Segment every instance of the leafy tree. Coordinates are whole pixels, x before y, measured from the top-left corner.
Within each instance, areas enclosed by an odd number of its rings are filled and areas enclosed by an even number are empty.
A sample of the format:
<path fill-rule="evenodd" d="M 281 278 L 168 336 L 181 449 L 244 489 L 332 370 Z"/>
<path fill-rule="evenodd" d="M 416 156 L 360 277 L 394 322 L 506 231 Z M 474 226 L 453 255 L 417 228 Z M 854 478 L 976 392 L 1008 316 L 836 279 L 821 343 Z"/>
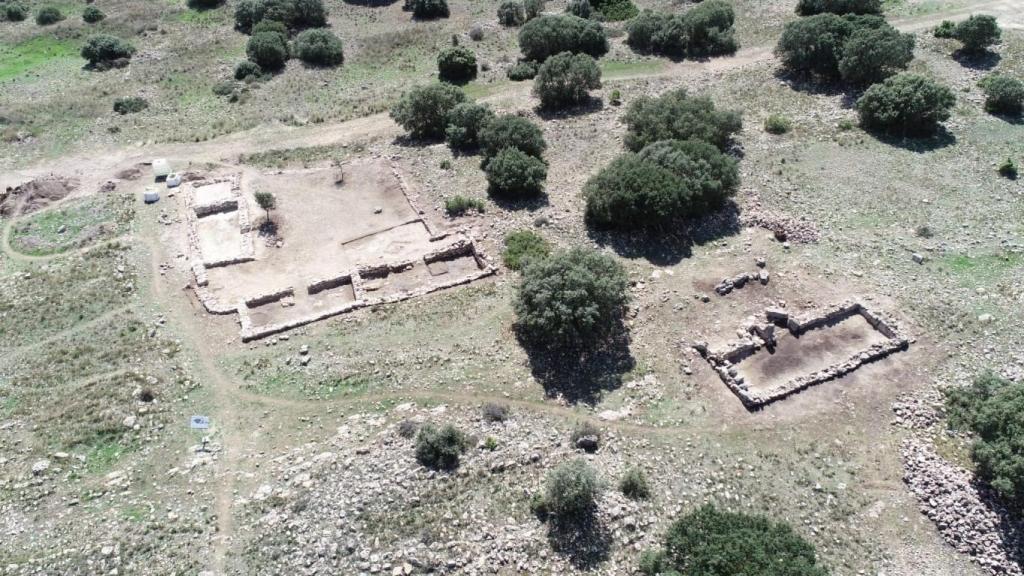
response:
<path fill-rule="evenodd" d="M 481 149 L 486 159 L 492 158 L 505 148 L 515 148 L 535 158 L 542 159 L 546 146 L 541 129 L 534 123 L 527 119 L 511 114 L 504 114 L 486 123 L 479 132 L 478 137 Z"/>
<path fill-rule="evenodd" d="M 843 45 L 841 58 L 838 64 L 839 73 L 845 81 L 859 85 L 867 85 L 879 82 L 905 69 L 913 58 L 914 36 L 910 34 L 904 34 L 889 26 L 877 28 L 867 28 L 854 31 Z"/>
<path fill-rule="evenodd" d="M 625 474 L 621 480 L 619 486 L 620 491 L 627 497 L 634 500 L 644 500 L 649 498 L 651 491 L 646 476 L 640 468 L 631 468 Z"/>
<path fill-rule="evenodd" d="M 665 564 L 681 573 L 705 576 L 733 576 L 741 574 L 764 576 L 827 576 L 828 572 L 817 564 L 814 546 L 799 536 L 787 524 L 774 522 L 762 516 L 720 511 L 708 504 L 674 521 L 667 532 Z"/>
<path fill-rule="evenodd" d="M 287 42 L 290 36 L 290 32 L 287 26 L 281 21 L 269 19 L 263 19 L 254 25 L 251 30 L 251 34 L 254 35 L 266 32 L 277 34 L 281 37 L 282 41 Z"/>
<path fill-rule="evenodd" d="M 444 83 L 434 83 L 413 88 L 403 95 L 401 99 L 390 111 L 391 118 L 409 132 L 413 138 L 440 138 L 444 137 L 450 113 L 456 105 L 467 101 L 467 97 L 458 87 Z"/>
<path fill-rule="evenodd" d="M 898 135 L 924 135 L 932 133 L 937 129 L 938 123 L 949 118 L 951 109 L 955 103 L 955 97 L 952 91 L 928 78 L 910 73 L 901 73 L 871 87 L 861 96 L 856 105 L 862 125 L 866 128 L 879 130 Z"/>
<path fill-rule="evenodd" d="M 254 193 L 254 198 L 260 208 L 265 210 L 266 214 L 266 218 L 268 222 L 271 220 L 270 211 L 276 207 L 276 197 L 271 192 L 263 191 L 258 191 Z"/>
<path fill-rule="evenodd" d="M 976 465 L 976 474 L 991 486 L 1007 505 L 1019 512 L 1024 509 L 1024 383 L 1007 381 L 990 372 L 977 377 L 970 386 L 952 389 L 946 392 L 946 405 L 950 428 L 972 431 L 976 436 L 971 449 L 971 456 Z"/>
<path fill-rule="evenodd" d="M 284 66 L 289 57 L 289 52 L 287 42 L 279 33 L 266 31 L 253 34 L 249 39 L 246 49 L 247 57 L 265 70 L 279 70 Z"/>
<path fill-rule="evenodd" d="M 853 24 L 848 20 L 834 14 L 826 13 L 799 19 L 786 23 L 775 50 L 776 54 L 781 60 L 784 67 L 792 71 L 808 73 L 831 79 L 839 77 L 839 62 L 844 44 L 853 31 Z"/>
<path fill-rule="evenodd" d="M 962 43 L 964 52 L 976 53 L 985 51 L 988 47 L 998 42 L 1001 36 L 1001 31 L 994 16 L 988 15 L 972 15 L 968 19 L 957 24 L 953 32 L 953 37 Z"/>
<path fill-rule="evenodd" d="M 1015 78 L 1000 74 L 992 74 L 980 80 L 979 84 L 986 97 L 985 108 L 988 112 L 1011 115 L 1017 115 L 1021 113 L 1024 102 L 1024 83 Z"/>
<path fill-rule="evenodd" d="M 495 118 L 494 113 L 485 105 L 468 102 L 464 102 L 455 106 L 449 114 L 445 131 L 446 142 L 454 150 L 472 150 L 479 146 L 479 133 L 483 126 Z"/>
<path fill-rule="evenodd" d="M 90 24 L 102 21 L 106 16 L 98 7 L 90 5 L 85 7 L 82 14 L 83 21 Z"/>
<path fill-rule="evenodd" d="M 235 18 L 235 29 L 244 33 L 249 33 L 256 24 L 263 19 L 266 11 L 266 6 L 264 0 L 239 0 L 235 7 L 234 20 Z"/>
<path fill-rule="evenodd" d="M 733 36 L 733 25 L 735 18 L 732 6 L 724 0 L 705 0 L 680 16 L 686 28 L 688 41 L 687 48 L 688 54 L 692 56 L 718 55 L 735 52 L 738 46 Z"/>
<path fill-rule="evenodd" d="M 64 16 L 60 9 L 54 6 L 44 6 L 38 10 L 35 20 L 38 25 L 43 26 L 54 24 L 63 20 Z"/>
<path fill-rule="evenodd" d="M 594 59 L 590 55 L 564 52 L 547 59 L 541 66 L 535 79 L 533 93 L 539 97 L 544 108 L 554 109 L 581 104 L 589 99 L 589 90 L 601 87 L 600 70 Z"/>
<path fill-rule="evenodd" d="M 134 54 L 135 49 L 132 45 L 121 39 L 110 35 L 96 35 L 88 37 L 79 54 L 93 65 L 110 62 L 121 59 L 129 58 Z"/>
<path fill-rule="evenodd" d="M 425 467 L 440 470 L 452 470 L 458 467 L 461 454 L 465 452 L 469 446 L 468 438 L 459 430 L 450 424 L 440 428 L 428 423 L 420 427 L 416 440 L 415 452 L 417 461 Z"/>
<path fill-rule="evenodd" d="M 473 51 L 463 46 L 452 46 L 441 51 L 437 58 L 439 77 L 442 81 L 454 83 L 465 83 L 477 76 L 477 60 Z"/>
<path fill-rule="evenodd" d="M 546 258 L 530 261 L 523 270 L 523 278 L 518 290 L 514 305 L 518 326 L 524 337 L 537 343 L 556 347 L 589 345 L 605 339 L 617 326 L 628 300 L 627 291 L 628 279 L 622 266 L 611 257 L 592 250 L 576 248 Z"/>
<path fill-rule="evenodd" d="M 686 183 L 670 170 L 653 163 L 644 161 L 636 153 L 627 153 L 620 156 L 587 181 L 583 189 L 586 205 L 586 218 L 589 223 L 596 226 L 629 229 L 662 226 L 686 214 L 689 202 L 693 193 Z"/>
<path fill-rule="evenodd" d="M 729 143 L 732 136 L 742 128 L 742 121 L 739 112 L 717 109 L 711 99 L 705 96 L 690 96 L 685 89 L 676 89 L 656 98 L 640 97 L 632 102 L 623 118 L 629 129 L 624 140 L 627 148 L 636 151 L 653 142 L 670 139 L 700 139 L 724 149 Z"/>
<path fill-rule="evenodd" d="M 343 48 L 341 40 L 325 28 L 317 28 L 303 31 L 296 38 L 294 42 L 295 51 L 299 59 L 308 64 L 320 66 L 338 66 L 344 61 Z"/>
<path fill-rule="evenodd" d="M 954 38 L 954 34 L 956 29 L 956 24 L 953 22 L 948 20 L 944 20 L 934 29 L 933 33 L 936 38 L 947 39 Z"/>
<path fill-rule="evenodd" d="M 526 21 L 530 21 L 538 16 L 543 12 L 545 4 L 545 0 L 522 0 L 525 18 Z"/>
<path fill-rule="evenodd" d="M 809 16 L 824 13 L 831 13 L 840 15 L 851 14 L 881 14 L 882 8 L 881 0 L 799 0 L 795 11 L 802 16 Z"/>
<path fill-rule="evenodd" d="M 570 14 L 583 19 L 589 19 L 593 11 L 592 7 L 588 0 L 570 0 L 565 11 Z"/>
<path fill-rule="evenodd" d="M 499 23 L 504 26 L 509 27 L 514 27 L 522 25 L 526 21 L 525 14 L 522 3 L 518 1 L 506 1 L 499 6 L 497 14 Z"/>
<path fill-rule="evenodd" d="M 738 162 L 712 145 L 698 140 L 668 140 L 652 143 L 640 151 L 639 158 L 643 161 L 652 163 L 669 170 L 685 182 L 685 186 L 692 194 L 685 208 L 678 216 L 698 216 L 720 208 L 726 200 L 734 195 L 739 183 Z"/>
<path fill-rule="evenodd" d="M 541 236 L 530 230 L 517 230 L 508 234 L 504 240 L 505 249 L 503 253 L 503 261 L 508 268 L 514 270 L 521 270 L 529 262 L 549 257 L 551 250 L 551 245 Z"/>
<path fill-rule="evenodd" d="M 543 161 L 527 154 L 517 148 L 508 147 L 501 150 L 486 163 L 485 173 L 489 186 L 489 193 L 495 196 L 510 199 L 521 199 L 535 197 L 542 193 L 547 174 L 547 167 Z"/>
<path fill-rule="evenodd" d="M 627 24 L 627 44 L 637 51 L 661 54 L 676 57 L 685 55 L 689 42 L 689 31 L 683 16 L 656 12 L 649 10 L 645 10 Z"/>
<path fill-rule="evenodd" d="M 583 459 L 575 459 L 559 465 L 548 474 L 545 489 L 545 504 L 548 511 L 558 520 L 564 522 L 571 522 L 583 519 L 591 514 L 596 505 L 596 499 L 600 492 L 600 488 L 595 471 Z"/>
<path fill-rule="evenodd" d="M 424 20 L 436 19 L 449 17 L 450 13 L 448 5 L 446 0 L 413 0 L 412 7 L 413 17 L 417 19 Z"/>
<path fill-rule="evenodd" d="M 526 59 L 541 62 L 554 55 L 563 52 L 583 53 L 597 58 L 607 53 L 609 46 L 603 29 L 599 23 L 567 14 L 559 15 L 543 15 L 529 21 L 520 30 L 518 38 L 521 51 Z"/>

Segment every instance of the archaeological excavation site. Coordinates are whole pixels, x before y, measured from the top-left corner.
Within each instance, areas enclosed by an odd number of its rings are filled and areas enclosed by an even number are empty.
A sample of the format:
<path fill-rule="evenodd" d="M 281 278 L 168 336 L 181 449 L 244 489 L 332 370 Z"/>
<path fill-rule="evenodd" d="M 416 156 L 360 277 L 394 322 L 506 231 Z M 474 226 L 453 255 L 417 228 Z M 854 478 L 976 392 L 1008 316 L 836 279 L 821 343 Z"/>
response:
<path fill-rule="evenodd" d="M 1024 576 L 1024 103 L 1024 9 L 1013 0 L 0 0 L 0 576 Z"/>
<path fill-rule="evenodd" d="M 194 292 L 210 314 L 237 314 L 242 341 L 257 339 L 366 306 L 396 302 L 460 285 L 494 274 L 495 269 L 470 236 L 458 231 L 440 230 L 428 223 L 411 198 L 405 179 L 391 161 L 378 159 L 349 162 L 338 168 L 204 178 L 184 184 L 181 202 L 187 223 L 190 265 L 194 275 Z M 271 192 L 280 202 L 264 215 L 252 199 L 254 190 Z"/>

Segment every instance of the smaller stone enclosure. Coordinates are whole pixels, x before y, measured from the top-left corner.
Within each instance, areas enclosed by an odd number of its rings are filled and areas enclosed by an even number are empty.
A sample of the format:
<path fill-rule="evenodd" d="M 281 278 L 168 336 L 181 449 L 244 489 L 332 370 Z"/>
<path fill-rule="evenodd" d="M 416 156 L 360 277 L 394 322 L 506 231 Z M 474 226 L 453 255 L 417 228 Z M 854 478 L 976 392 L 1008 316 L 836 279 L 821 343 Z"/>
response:
<path fill-rule="evenodd" d="M 188 182 L 183 192 L 195 293 L 207 311 L 216 314 L 238 314 L 243 342 L 256 339 L 366 306 L 399 301 L 480 279 L 496 271 L 469 236 L 457 231 L 437 230 L 424 219 L 396 166 L 386 159 L 372 158 L 346 164 L 339 170 L 306 170 L 268 174 L 237 175 Z M 268 216 L 253 201 L 254 191 L 268 191 L 275 195 L 276 206 Z M 261 232 L 257 222 L 265 222 L 269 216 L 274 226 Z"/>
<path fill-rule="evenodd" d="M 743 327 L 744 337 L 727 343 L 719 349 L 711 350 L 706 342 L 695 342 L 693 346 L 708 362 L 723 381 L 748 409 L 756 409 L 817 384 L 841 377 L 866 364 L 908 348 L 910 341 L 899 329 L 893 319 L 885 317 L 858 302 L 848 301 L 797 316 L 782 308 L 766 308 L 764 323 L 752 319 Z"/>

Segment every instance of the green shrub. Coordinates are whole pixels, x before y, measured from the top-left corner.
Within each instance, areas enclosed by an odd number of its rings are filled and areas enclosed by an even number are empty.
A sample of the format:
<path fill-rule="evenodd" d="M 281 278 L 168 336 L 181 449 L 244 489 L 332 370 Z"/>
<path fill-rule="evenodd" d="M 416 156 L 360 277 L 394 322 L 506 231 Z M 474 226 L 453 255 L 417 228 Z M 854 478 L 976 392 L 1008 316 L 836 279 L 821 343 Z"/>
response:
<path fill-rule="evenodd" d="M 592 250 L 576 248 L 566 252 L 558 253 L 542 259 L 532 260 L 525 266 L 514 304 L 517 326 L 523 336 L 536 343 L 556 347 L 588 345 L 606 339 L 618 325 L 628 300 L 627 289 L 628 281 L 625 270 L 611 257 Z"/>
<path fill-rule="evenodd" d="M 724 0 L 705 0 L 682 15 L 688 36 L 687 53 L 692 56 L 706 56 L 724 54 L 735 52 L 738 46 L 733 35 L 733 26 L 735 15 L 732 6 Z"/>
<path fill-rule="evenodd" d="M 485 159 L 490 159 L 506 148 L 515 148 L 538 159 L 542 159 L 546 146 L 541 129 L 536 124 L 525 118 L 510 114 L 504 114 L 486 123 L 481 129 L 478 136 L 480 146 Z"/>
<path fill-rule="evenodd" d="M 263 19 L 256 23 L 252 28 L 250 34 L 255 35 L 266 32 L 278 34 L 286 43 L 289 38 L 290 32 L 287 26 L 282 21 L 267 19 Z"/>
<path fill-rule="evenodd" d="M 464 102 L 454 106 L 448 116 L 445 137 L 449 147 L 455 150 L 471 150 L 479 147 L 479 133 L 483 126 L 495 118 L 495 114 L 485 105 L 468 102 Z"/>
<path fill-rule="evenodd" d="M 840 15 L 851 14 L 881 14 L 882 8 L 881 0 L 799 0 L 795 11 L 802 16 L 809 16 L 824 13 L 831 13 Z"/>
<path fill-rule="evenodd" d="M 791 127 L 791 123 L 789 119 L 784 116 L 776 114 L 772 114 L 767 117 L 764 124 L 764 128 L 766 132 L 777 135 L 784 134 L 790 131 Z"/>
<path fill-rule="evenodd" d="M 444 49 L 439 53 L 437 59 L 439 78 L 443 81 L 455 83 L 465 83 L 477 77 L 477 61 L 473 50 L 460 46 L 453 46 Z"/>
<path fill-rule="evenodd" d="M 861 123 L 863 127 L 898 135 L 923 135 L 932 133 L 937 129 L 938 123 L 947 119 L 955 102 L 955 97 L 951 90 L 925 77 L 909 73 L 901 73 L 869 88 L 856 103 Z"/>
<path fill-rule="evenodd" d="M 391 118 L 400 125 L 414 138 L 425 138 L 434 139 L 444 137 L 449 115 L 455 106 L 466 101 L 468 97 L 457 87 L 444 83 L 435 83 L 413 88 L 404 94 L 401 99 L 390 111 Z"/>
<path fill-rule="evenodd" d="M 567 13 L 580 18 L 589 19 L 593 11 L 592 7 L 588 0 L 570 0 L 565 10 Z"/>
<path fill-rule="evenodd" d="M 481 213 L 485 212 L 485 205 L 483 201 L 475 198 L 471 198 L 459 195 L 456 195 L 445 199 L 445 211 L 450 216 L 461 216 L 471 210 Z"/>
<path fill-rule="evenodd" d="M 639 572 L 644 576 L 668 576 L 670 572 L 667 556 L 664 550 L 649 550 L 642 551 L 639 559 L 638 566 Z M 678 574 L 673 569 L 672 573 Z"/>
<path fill-rule="evenodd" d="M 946 394 L 946 406 L 950 428 L 973 432 L 975 436 L 971 449 L 971 457 L 975 464 L 977 476 L 992 487 L 996 493 L 1010 508 L 1019 513 L 1024 507 L 1024 383 L 1007 381 L 989 372 L 976 378 L 970 386 L 948 390 Z"/>
<path fill-rule="evenodd" d="M 17 22 L 24 21 L 28 15 L 28 10 L 23 3 L 11 1 L 0 5 L 0 21 L 5 21 Z"/>
<path fill-rule="evenodd" d="M 988 112 L 1011 115 L 1017 115 L 1021 113 L 1024 102 L 1024 83 L 1015 78 L 999 74 L 992 74 L 980 80 L 979 84 L 986 97 L 985 108 Z"/>
<path fill-rule="evenodd" d="M 628 470 L 620 481 L 619 488 L 623 495 L 633 500 L 644 500 L 649 498 L 651 494 L 649 485 L 646 476 L 640 468 L 632 468 Z"/>
<path fill-rule="evenodd" d="M 235 90 L 235 83 L 229 80 L 225 80 L 215 83 L 210 90 L 217 96 L 230 96 Z"/>
<path fill-rule="evenodd" d="M 600 13 L 605 21 L 613 22 L 627 20 L 636 16 L 639 11 L 631 0 L 596 0 L 592 5 L 595 10 Z"/>
<path fill-rule="evenodd" d="M 950 39 L 954 38 L 956 28 L 956 24 L 954 22 L 947 20 L 943 20 L 935 29 L 933 33 L 936 38 L 946 39 Z"/>
<path fill-rule="evenodd" d="M 413 0 L 412 5 L 412 12 L 415 19 L 425 20 L 447 18 L 450 14 L 448 5 L 446 0 Z"/>
<path fill-rule="evenodd" d="M 504 26 L 509 27 L 514 27 L 522 25 L 526 21 L 525 14 L 522 3 L 517 1 L 505 1 L 499 7 L 497 13 L 499 23 Z"/>
<path fill-rule="evenodd" d="M 555 109 L 582 104 L 589 99 L 589 90 L 601 87 L 600 70 L 594 59 L 590 55 L 564 52 L 547 59 L 541 66 L 534 81 L 533 93 L 540 99 L 543 108 Z"/>
<path fill-rule="evenodd" d="M 103 20 L 106 16 L 101 10 L 94 6 L 89 5 L 84 8 L 82 15 L 83 21 L 87 23 L 97 23 Z"/>
<path fill-rule="evenodd" d="M 621 92 L 617 89 L 613 89 L 609 96 L 609 101 L 612 105 L 617 106 L 621 105 L 622 101 L 621 96 Z"/>
<path fill-rule="evenodd" d="M 600 429 L 589 421 L 582 421 L 575 425 L 570 435 L 571 448 L 581 449 L 589 453 L 593 453 L 597 451 L 601 443 L 602 433 Z"/>
<path fill-rule="evenodd" d="M 506 199 L 523 199 L 535 197 L 542 193 L 547 174 L 547 167 L 543 161 L 516 148 L 509 147 L 501 150 L 486 163 L 485 174 L 489 185 L 488 192 L 494 196 Z"/>
<path fill-rule="evenodd" d="M 87 60 L 93 65 L 112 62 L 116 60 L 129 58 L 134 54 L 135 49 L 132 45 L 121 39 L 113 36 L 105 35 L 95 35 L 89 37 L 81 49 L 80 55 Z"/>
<path fill-rule="evenodd" d="M 523 81 L 532 79 L 536 76 L 538 69 L 536 63 L 528 61 L 520 61 L 509 69 L 507 75 L 510 80 L 515 81 Z"/>
<path fill-rule="evenodd" d="M 305 63 L 318 66 L 339 66 L 344 60 L 342 41 L 331 32 L 323 28 L 304 30 L 295 38 L 294 45 L 297 57 Z"/>
<path fill-rule="evenodd" d="M 583 459 L 575 459 L 555 467 L 547 476 L 544 501 L 550 514 L 562 522 L 579 520 L 591 514 L 596 504 L 596 499 L 600 492 L 600 487 L 594 470 Z"/>
<path fill-rule="evenodd" d="M 827 570 L 817 564 L 815 548 L 784 523 L 776 523 L 762 516 L 719 511 L 708 504 L 679 518 L 670 526 L 666 538 L 665 569 L 674 569 L 685 574 L 699 574 L 703 576 L 734 576 L 740 574 L 763 576 L 827 576 Z"/>
<path fill-rule="evenodd" d="M 982 52 L 992 45 L 998 42 L 1001 36 L 1001 31 L 994 16 L 989 15 L 972 15 L 968 19 L 957 24 L 953 32 L 953 37 L 963 43 L 963 50 L 970 53 Z"/>
<path fill-rule="evenodd" d="M 430 423 L 421 426 L 417 435 L 415 451 L 417 461 L 423 466 L 437 470 L 452 470 L 458 467 L 461 454 L 468 449 L 469 441 L 463 433 L 450 424 L 439 428 Z"/>
<path fill-rule="evenodd" d="M 844 43 L 838 65 L 838 71 L 843 80 L 858 85 L 868 85 L 879 82 L 905 69 L 913 58 L 914 38 L 913 34 L 904 34 L 887 25 L 879 28 L 867 28 L 855 30 Z"/>
<path fill-rule="evenodd" d="M 625 139 L 626 148 L 636 151 L 651 143 L 661 140 L 676 139 L 680 140 L 700 139 L 724 149 L 729 143 L 733 135 L 742 128 L 741 115 L 736 111 L 717 110 L 713 102 L 706 96 L 689 96 L 685 89 L 676 89 L 656 98 L 640 97 L 633 101 L 623 117 L 628 129 Z"/>
<path fill-rule="evenodd" d="M 118 98 L 114 101 L 113 108 L 114 111 L 122 115 L 132 113 L 136 113 L 148 108 L 148 103 L 144 98 L 136 96 L 126 97 Z"/>
<path fill-rule="evenodd" d="M 510 233 L 504 239 L 503 261 L 508 268 L 514 270 L 522 270 L 527 263 L 548 257 L 551 251 L 550 243 L 531 230 L 518 230 Z"/>
<path fill-rule="evenodd" d="M 222 4 L 225 0 L 187 0 L 186 3 L 189 8 L 196 10 L 206 10 L 216 8 Z"/>
<path fill-rule="evenodd" d="M 259 65 L 251 61 L 246 60 L 238 63 L 235 68 L 234 73 L 234 78 L 237 80 L 248 80 L 257 79 L 262 76 L 263 72 Z"/>
<path fill-rule="evenodd" d="M 560 15 L 543 15 L 528 21 L 519 32 L 519 45 L 525 59 L 541 62 L 554 55 L 563 52 L 584 53 L 596 58 L 605 54 L 610 49 L 603 29 L 599 23 L 566 14 Z"/>
<path fill-rule="evenodd" d="M 525 21 L 529 21 L 537 17 L 543 12 L 545 4 L 545 0 L 522 0 L 523 7 L 524 11 Z"/>
<path fill-rule="evenodd" d="M 287 42 L 278 32 L 259 32 L 254 34 L 249 38 L 246 49 L 247 58 L 265 70 L 279 70 L 284 66 L 289 57 L 289 52 Z"/>
<path fill-rule="evenodd" d="M 54 6 L 44 6 L 37 11 L 35 20 L 38 25 L 42 26 L 54 24 L 63 20 L 64 16 L 60 9 Z"/>
<path fill-rule="evenodd" d="M 500 404 L 492 402 L 488 402 L 482 406 L 482 415 L 485 421 L 491 423 L 506 421 L 510 415 L 510 411 L 508 406 L 504 404 Z"/>
<path fill-rule="evenodd" d="M 1018 168 L 1011 158 L 1007 158 L 998 168 L 998 173 L 1002 176 L 1008 179 L 1015 180 L 1018 176 Z"/>

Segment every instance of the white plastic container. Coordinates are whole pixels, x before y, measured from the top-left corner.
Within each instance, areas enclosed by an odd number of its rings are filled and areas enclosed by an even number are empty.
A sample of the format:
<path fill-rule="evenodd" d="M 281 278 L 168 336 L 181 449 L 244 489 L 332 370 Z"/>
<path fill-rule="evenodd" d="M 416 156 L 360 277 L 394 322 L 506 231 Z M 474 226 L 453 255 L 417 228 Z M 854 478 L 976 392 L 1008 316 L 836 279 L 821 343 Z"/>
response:
<path fill-rule="evenodd" d="M 160 197 L 159 192 L 156 187 L 147 187 L 144 192 L 143 199 L 146 204 L 151 204 L 159 201 Z"/>

